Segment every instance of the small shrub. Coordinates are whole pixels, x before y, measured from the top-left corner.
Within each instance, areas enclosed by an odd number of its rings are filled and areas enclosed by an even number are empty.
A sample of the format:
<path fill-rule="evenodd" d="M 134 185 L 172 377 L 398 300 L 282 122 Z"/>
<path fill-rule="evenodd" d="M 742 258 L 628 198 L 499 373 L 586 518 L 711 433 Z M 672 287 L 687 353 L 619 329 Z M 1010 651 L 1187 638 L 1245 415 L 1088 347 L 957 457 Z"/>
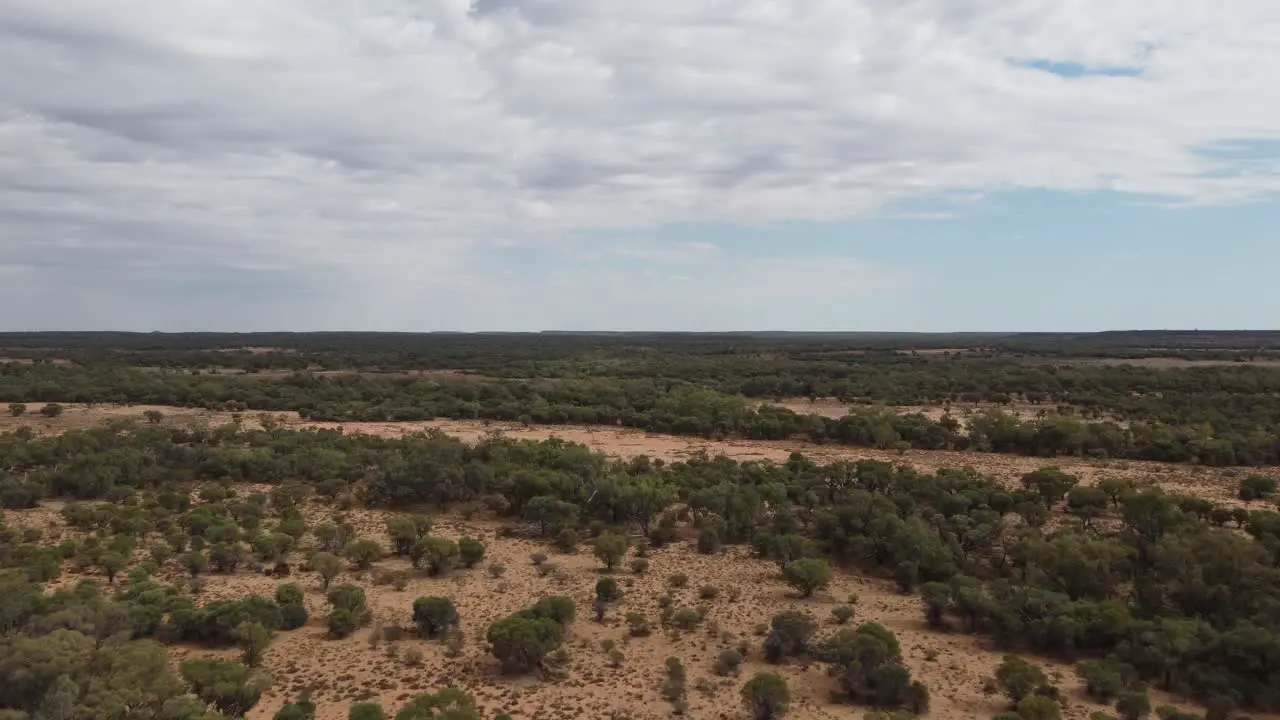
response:
<path fill-rule="evenodd" d="M 752 720 L 771 720 L 782 717 L 788 712 L 790 705 L 790 693 L 785 679 L 774 673 L 761 673 L 753 677 L 742 689 L 741 694 L 742 700 Z"/>
<path fill-rule="evenodd" d="M 783 573 L 786 582 L 799 591 L 802 597 L 809 597 L 816 590 L 826 587 L 832 578 L 832 570 L 827 561 L 817 558 L 802 558 L 788 563 L 784 566 Z"/>
<path fill-rule="evenodd" d="M 842 625 L 846 624 L 854 617 L 855 611 L 853 607 L 849 605 L 841 605 L 832 609 L 831 613 L 833 620 L 836 624 Z"/>
<path fill-rule="evenodd" d="M 594 552 L 596 556 L 605 566 L 606 570 L 612 571 L 622 559 L 626 553 L 628 546 L 628 541 L 626 537 L 615 533 L 605 533 L 596 538 L 594 545 Z"/>
<path fill-rule="evenodd" d="M 711 527 L 706 527 L 701 530 L 697 539 L 697 551 L 702 554 L 715 554 L 720 552 L 721 548 L 721 540 L 719 534 L 715 528 Z"/>
<path fill-rule="evenodd" d="M 687 673 L 681 661 L 674 657 L 668 657 L 666 661 L 666 677 L 661 686 L 661 695 L 670 702 L 676 703 L 684 700 L 686 695 L 686 687 Z"/>
<path fill-rule="evenodd" d="M 484 544 L 475 538 L 465 537 L 458 542 L 459 558 L 462 565 L 467 568 L 472 568 L 482 560 L 486 552 L 486 548 Z"/>
<path fill-rule="evenodd" d="M 308 612 L 303 604 L 299 603 L 286 603 L 280 605 L 281 621 L 281 629 L 286 631 L 296 629 L 305 626 L 309 618 Z"/>
<path fill-rule="evenodd" d="M 689 631 L 696 629 L 704 617 L 697 610 L 688 608 L 681 608 L 673 613 L 670 623 L 680 630 Z"/>
<path fill-rule="evenodd" d="M 455 628 L 446 633 L 445 638 L 446 656 L 450 658 L 455 658 L 460 656 L 465 648 L 465 637 L 459 629 Z"/>
<path fill-rule="evenodd" d="M 996 682 L 1001 691 L 1016 705 L 1035 692 L 1036 688 L 1046 685 L 1047 679 L 1043 672 L 1038 667 L 1015 655 L 1006 655 L 996 672 Z"/>
<path fill-rule="evenodd" d="M 1251 475 L 1242 480 L 1239 488 L 1238 495 L 1241 500 L 1248 501 L 1267 498 L 1275 494 L 1277 489 L 1277 480 L 1271 477 L 1259 475 Z"/>
<path fill-rule="evenodd" d="M 819 625 L 807 614 L 795 611 L 786 611 L 776 614 L 771 621 L 771 627 L 764 644 L 765 658 L 770 662 L 782 662 L 788 658 L 802 655 L 808 652 L 810 640 Z"/>
<path fill-rule="evenodd" d="M 487 568 L 487 572 L 490 577 L 496 579 L 502 577 L 506 571 L 505 566 L 499 563 L 490 563 Z"/>
<path fill-rule="evenodd" d="M 644 637 L 651 634 L 651 628 L 648 620 L 642 613 L 636 612 L 630 612 L 625 616 L 625 620 L 628 626 L 628 632 L 633 637 Z"/>
<path fill-rule="evenodd" d="M 1147 716 L 1151 711 L 1150 699 L 1146 693 L 1137 692 L 1126 694 L 1120 697 L 1115 704 L 1115 709 L 1123 720 L 1139 720 Z"/>
<path fill-rule="evenodd" d="M 296 604 L 302 604 L 304 600 L 304 593 L 301 587 L 295 583 L 284 583 L 277 586 L 275 593 L 275 600 L 279 605 Z"/>
<path fill-rule="evenodd" d="M 725 676 L 736 675 L 739 671 L 744 658 L 737 650 L 731 649 L 727 649 L 720 652 L 714 664 L 714 670 L 718 675 Z"/>
<path fill-rule="evenodd" d="M 668 577 L 668 584 L 673 588 L 683 588 L 687 586 L 689 581 L 688 575 L 683 573 L 677 573 Z"/>
<path fill-rule="evenodd" d="M 643 557 L 639 557 L 632 560 L 630 564 L 630 567 L 633 573 L 638 575 L 642 575 L 646 573 L 649 567 L 649 560 Z"/>
<path fill-rule="evenodd" d="M 577 531 L 569 527 L 564 527 L 556 534 L 554 542 L 556 548 L 563 553 L 572 553 L 576 550 L 580 539 Z"/>
<path fill-rule="evenodd" d="M 616 601 L 622 597 L 622 593 L 615 579 L 610 577 L 606 577 L 598 580 L 595 590 L 597 600 L 604 603 Z"/>
<path fill-rule="evenodd" d="M 341 608 L 331 611 L 328 620 L 328 628 L 330 636 L 337 639 L 348 637 L 360 627 L 360 618 L 358 614 L 348 609 Z"/>
<path fill-rule="evenodd" d="M 701 588 L 700 587 L 699 594 L 700 599 L 707 600 L 714 600 L 719 596 L 720 592 L 716 586 L 708 585 Z"/>
<path fill-rule="evenodd" d="M 441 597 L 422 597 L 415 600 L 413 604 L 413 621 L 421 636 L 425 638 L 433 638 L 438 637 L 450 630 L 458 627 L 460 620 L 458 612 L 452 600 Z"/>

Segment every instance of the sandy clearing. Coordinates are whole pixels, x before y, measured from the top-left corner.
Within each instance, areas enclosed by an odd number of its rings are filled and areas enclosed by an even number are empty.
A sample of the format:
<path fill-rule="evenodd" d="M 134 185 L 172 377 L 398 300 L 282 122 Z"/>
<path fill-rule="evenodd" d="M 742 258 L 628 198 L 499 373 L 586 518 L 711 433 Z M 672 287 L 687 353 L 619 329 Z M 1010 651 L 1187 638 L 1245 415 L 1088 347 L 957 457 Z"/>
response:
<path fill-rule="evenodd" d="M 949 413 L 963 427 L 967 428 L 969 419 L 978 413 L 990 410 L 1004 412 L 1024 422 L 1037 420 L 1056 411 L 1056 405 L 1049 403 L 1042 404 L 1018 403 L 1005 404 L 989 403 L 971 403 L 955 402 L 946 407 L 934 405 L 876 406 L 900 414 L 921 414 L 935 422 Z M 776 401 L 762 402 L 757 405 L 780 407 L 802 415 L 813 414 L 832 419 L 838 419 L 846 415 L 850 409 L 865 409 L 870 406 L 846 403 L 834 398 L 786 398 Z"/>

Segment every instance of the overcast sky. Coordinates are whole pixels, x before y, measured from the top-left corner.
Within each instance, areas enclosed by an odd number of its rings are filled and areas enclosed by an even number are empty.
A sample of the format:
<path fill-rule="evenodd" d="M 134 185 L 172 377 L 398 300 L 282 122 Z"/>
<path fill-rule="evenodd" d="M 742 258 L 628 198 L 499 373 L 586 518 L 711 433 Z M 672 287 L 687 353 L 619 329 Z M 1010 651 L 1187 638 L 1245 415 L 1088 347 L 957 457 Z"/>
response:
<path fill-rule="evenodd" d="M 0 329 L 258 330 L 623 329 L 1061 330 L 1148 327 L 1280 328 L 1280 1 L 1261 0 L 0 0 Z"/>

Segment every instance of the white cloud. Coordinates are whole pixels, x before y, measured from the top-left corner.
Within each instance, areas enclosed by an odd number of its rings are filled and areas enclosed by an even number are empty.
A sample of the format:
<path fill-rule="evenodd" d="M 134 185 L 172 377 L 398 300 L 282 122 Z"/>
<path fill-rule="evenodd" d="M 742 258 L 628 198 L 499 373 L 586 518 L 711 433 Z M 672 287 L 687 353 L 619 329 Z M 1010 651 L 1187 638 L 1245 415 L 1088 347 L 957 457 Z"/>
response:
<path fill-rule="evenodd" d="M 1196 203 L 1238 201 L 1280 191 L 1280 169 L 1274 161 L 1235 166 L 1198 150 L 1215 142 L 1279 138 L 1280 6 L 1270 0 L 1122 2 L 1111 0 L 652 0 L 642 3 L 613 0 L 276 0 L 272 2 L 217 0 L 0 0 L 0 265 L 32 267 L 4 291 L 4 326 L 171 323 L 189 326 L 260 320 L 322 326 L 396 316 L 408 328 L 446 326 L 453 317 L 497 326 L 509 313 L 489 298 L 502 295 L 495 260 L 531 244 L 555 248 L 579 231 L 704 221 L 749 223 L 862 216 L 896 200 L 1027 187 L 1067 190 L 1111 189 Z M 601 251 L 652 263 L 695 267 L 687 300 L 714 302 L 728 280 L 705 268 L 736 262 L 733 248 L 626 246 Z M 259 305 L 146 307 L 172 279 L 185 277 L 215 293 L 221 281 L 211 268 L 262 274 Z M 1143 69 L 1138 77 L 1063 78 L 1022 65 L 1031 60 Z M 317 318 L 270 293 L 272 281 L 334 295 Z M 64 295 L 20 303 L 47 284 L 75 282 L 98 292 L 91 309 Z M 523 301 L 558 324 L 544 284 Z M 461 300 L 433 315 L 408 312 L 448 293 Z M 799 304 L 810 289 L 799 271 L 786 295 Z M 840 267 L 841 258 L 816 258 L 818 267 Z"/>
<path fill-rule="evenodd" d="M 612 249 L 611 254 L 620 258 L 672 265 L 699 265 L 714 261 L 721 256 L 721 248 L 713 243 L 702 241 L 695 241 L 661 245 L 655 244 L 646 245 L 635 243 L 619 245 Z"/>

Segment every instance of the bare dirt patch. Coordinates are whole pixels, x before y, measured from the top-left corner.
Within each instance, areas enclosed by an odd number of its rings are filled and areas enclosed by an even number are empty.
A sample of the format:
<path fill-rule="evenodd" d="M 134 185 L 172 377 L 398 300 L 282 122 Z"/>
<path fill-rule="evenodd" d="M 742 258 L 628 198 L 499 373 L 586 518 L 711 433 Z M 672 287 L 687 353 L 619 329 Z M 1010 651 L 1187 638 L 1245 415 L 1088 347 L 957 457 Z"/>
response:
<path fill-rule="evenodd" d="M 1057 408 L 1051 404 L 1014 403 L 1010 404 L 984 403 L 966 403 L 956 402 L 948 406 L 932 405 L 877 406 L 898 414 L 921 414 L 930 419 L 936 421 L 949 414 L 963 427 L 967 427 L 970 419 L 979 412 L 996 411 L 1011 415 L 1024 422 L 1037 420 L 1055 412 Z M 766 406 L 781 407 L 801 415 L 812 414 L 833 419 L 841 418 L 854 409 L 865 409 L 869 406 L 846 403 L 834 398 L 786 398 L 776 401 L 758 403 L 762 407 Z"/>

